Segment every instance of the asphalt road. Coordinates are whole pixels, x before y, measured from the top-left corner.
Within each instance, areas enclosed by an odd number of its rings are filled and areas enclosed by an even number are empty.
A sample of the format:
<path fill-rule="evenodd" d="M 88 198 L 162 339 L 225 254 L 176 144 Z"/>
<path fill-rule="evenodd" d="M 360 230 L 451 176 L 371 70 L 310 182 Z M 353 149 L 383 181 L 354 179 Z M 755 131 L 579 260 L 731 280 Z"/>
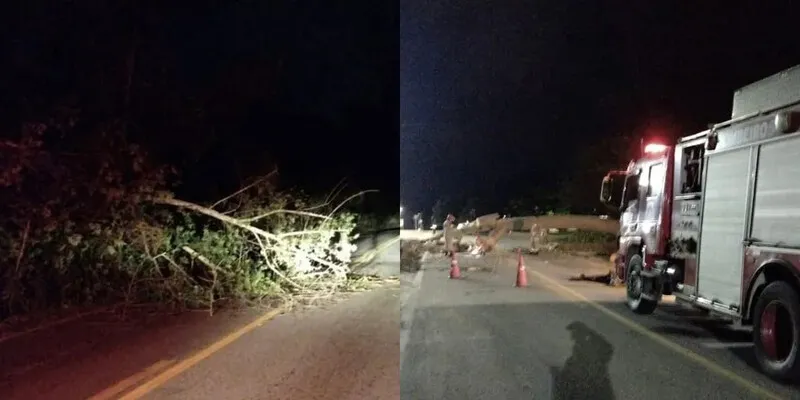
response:
<path fill-rule="evenodd" d="M 385 230 L 367 234 L 361 235 L 356 241 L 357 248 L 353 256 L 354 259 L 376 249 L 382 245 L 393 239 L 398 238 L 400 234 L 400 229 L 394 230 Z"/>
<path fill-rule="evenodd" d="M 800 398 L 797 390 L 770 381 L 755 371 L 748 332 L 736 331 L 699 317 L 672 304 L 666 304 L 653 316 L 635 316 L 622 304 L 623 290 L 588 282 L 569 281 L 581 262 L 579 258 L 544 262 L 532 256 L 526 257 L 528 288 L 514 288 L 516 273 L 514 256 L 508 253 L 500 253 L 481 259 L 460 256 L 463 280 L 448 280 L 448 260 L 440 258 L 429 262 L 416 276 L 404 276 L 401 315 L 401 399 L 594 399 L 721 399 Z"/>
<path fill-rule="evenodd" d="M 362 265 L 354 266 L 354 272 L 366 275 L 372 275 L 384 278 L 395 277 L 399 275 L 400 255 L 400 250 L 399 241 L 400 229 L 379 232 L 375 234 L 359 238 L 357 242 L 357 250 L 353 258 L 366 260 Z"/>
<path fill-rule="evenodd" d="M 157 388 L 144 398 L 151 399 L 206 399 L 210 400 L 243 399 L 397 399 L 399 382 L 399 357 L 397 328 L 400 289 L 397 285 L 354 296 L 332 306 L 295 315 L 282 316 L 249 333 L 225 348 Z M 371 265 L 377 265 L 378 271 L 399 271 L 399 244 L 388 231 L 372 249 L 379 251 Z"/>
<path fill-rule="evenodd" d="M 213 316 L 201 312 L 173 315 L 162 313 L 133 313 L 126 321 L 120 321 L 112 314 L 99 314 L 0 342 L 0 399 L 41 400 L 171 399 L 212 400 L 272 399 L 399 399 L 399 336 L 398 329 L 400 288 L 396 281 L 373 291 L 345 295 L 337 301 L 324 301 L 280 316 L 269 310 L 247 310 L 219 312 Z M 399 242 L 382 246 L 374 262 L 383 271 L 399 271 Z"/>
<path fill-rule="evenodd" d="M 567 279 L 585 266 L 579 258 L 526 257 L 529 288 L 514 288 L 515 261 L 509 253 L 499 252 L 480 259 L 460 255 L 463 280 L 448 280 L 448 259 L 434 257 L 418 274 L 402 274 L 400 287 L 395 285 L 271 319 L 254 310 L 230 313 L 138 316 L 123 323 L 100 315 L 0 343 L 0 398 L 8 399 L 268 399 L 688 399 L 800 398 L 798 390 L 766 380 L 753 366 L 748 332 L 734 331 L 667 304 L 652 316 L 633 316 L 622 303 L 622 290 Z M 381 250 L 373 265 L 387 273 L 398 270 L 399 245 L 396 241 Z"/>
<path fill-rule="evenodd" d="M 399 288 L 395 287 L 362 294 L 334 306 L 297 315 L 282 316 L 249 333 L 213 355 L 160 386 L 143 398 L 152 399 L 239 400 L 244 399 L 397 399 L 399 382 L 398 361 L 399 357 L 397 324 Z"/>

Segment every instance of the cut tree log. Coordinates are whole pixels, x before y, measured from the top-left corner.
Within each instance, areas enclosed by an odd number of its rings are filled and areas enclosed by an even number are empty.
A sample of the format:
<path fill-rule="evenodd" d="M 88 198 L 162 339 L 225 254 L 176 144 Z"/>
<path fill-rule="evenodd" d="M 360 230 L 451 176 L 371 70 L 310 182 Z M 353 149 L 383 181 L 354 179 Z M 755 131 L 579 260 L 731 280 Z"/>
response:
<path fill-rule="evenodd" d="M 619 230 L 619 221 L 611 219 L 602 219 L 597 216 L 587 215 L 553 215 L 549 216 L 523 217 L 522 229 L 528 232 L 535 223 L 541 229 L 568 229 L 572 228 L 583 231 L 601 232 L 605 233 L 616 234 Z"/>
<path fill-rule="evenodd" d="M 619 221 L 611 219 L 602 219 L 597 216 L 589 215 L 562 215 L 528 216 L 504 219 L 500 219 L 496 212 L 479 217 L 471 223 L 463 226 L 457 232 L 455 237 L 457 243 L 464 234 L 474 235 L 487 230 L 491 231 L 486 237 L 482 238 L 478 249 L 483 252 L 489 252 L 496 248 L 498 241 L 512 230 L 520 230 L 529 232 L 535 224 L 540 231 L 546 232 L 551 229 L 569 229 L 616 234 L 619 230 Z M 429 240 L 438 243 L 443 238 L 443 232 L 432 236 Z"/>

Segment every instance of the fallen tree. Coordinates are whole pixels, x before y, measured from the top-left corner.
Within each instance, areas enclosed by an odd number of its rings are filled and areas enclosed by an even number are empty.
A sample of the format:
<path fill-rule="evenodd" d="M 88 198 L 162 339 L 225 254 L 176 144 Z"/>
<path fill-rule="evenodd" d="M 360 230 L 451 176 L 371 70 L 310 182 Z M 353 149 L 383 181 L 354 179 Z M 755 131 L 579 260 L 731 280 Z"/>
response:
<path fill-rule="evenodd" d="M 249 233 L 258 246 L 258 253 L 261 257 L 265 267 L 293 288 L 306 291 L 323 289 L 331 291 L 336 289 L 345 281 L 350 270 L 348 264 L 355 248 L 346 239 L 355 226 L 338 227 L 331 224 L 333 212 L 328 215 L 317 214 L 309 211 L 280 209 L 272 210 L 247 218 L 234 218 L 207 207 L 169 197 L 155 197 L 150 200 L 156 204 L 169 205 L 208 216 Z M 259 221 L 274 215 L 282 214 L 300 216 L 322 221 L 316 228 L 280 233 L 269 232 L 255 225 Z M 306 241 L 325 243 L 338 234 L 340 241 L 333 261 L 324 254 L 304 248 L 301 243 L 291 238 L 301 238 Z M 199 258 L 213 270 L 220 268 L 220 264 L 214 264 L 197 252 L 187 251 L 192 255 Z M 283 257 L 293 266 L 288 273 L 284 273 L 278 262 Z M 362 195 L 360 193 L 347 199 Z M 185 246 L 181 249 L 186 250 Z"/>
<path fill-rule="evenodd" d="M 478 230 L 482 231 L 491 230 L 498 228 L 507 228 L 511 230 L 524 231 L 529 231 L 535 225 L 540 229 L 569 229 L 616 234 L 619 229 L 619 221 L 611 219 L 603 219 L 597 216 L 589 215 L 559 215 L 527 216 L 503 219 L 497 218 L 492 218 L 498 214 L 491 214 L 480 218 L 476 221 L 463 227 L 464 232 L 472 233 Z"/>
<path fill-rule="evenodd" d="M 356 215 L 343 212 L 343 205 L 362 193 L 343 199 L 338 189 L 319 201 L 299 192 L 278 190 L 268 174 L 214 204 L 202 205 L 174 198 L 167 189 L 172 168 L 152 164 L 140 148 L 125 141 L 123 134 L 115 134 L 111 128 L 83 144 L 60 140 L 61 134 L 50 135 L 47 124 L 28 124 L 18 140 L 0 142 L 0 210 L 5 218 L 0 225 L 0 320 L 37 311 L 85 305 L 155 303 L 182 308 L 205 308 L 212 311 L 220 303 L 250 303 L 297 296 L 326 296 L 347 285 Z"/>
<path fill-rule="evenodd" d="M 486 253 L 492 251 L 503 236 L 514 230 L 530 232 L 531 238 L 531 247 L 536 247 L 536 243 L 545 241 L 548 231 L 554 229 L 564 230 L 562 229 L 612 234 L 616 234 L 619 229 L 619 222 L 590 215 L 554 215 L 507 218 L 499 218 L 499 214 L 495 213 L 479 217 L 475 220 L 455 230 L 453 235 L 455 242 L 459 243 L 464 235 L 477 235 L 477 241 L 474 252 L 479 253 Z M 433 236 L 428 240 L 438 242 L 443 241 L 443 231 Z M 480 236 L 483 232 L 486 236 Z"/>
<path fill-rule="evenodd" d="M 619 222 L 616 220 L 606 219 L 602 219 L 597 216 L 587 215 L 550 215 L 548 216 L 525 217 L 522 226 L 522 230 L 529 231 L 535 224 L 541 229 L 573 229 L 583 231 L 600 232 L 612 234 L 616 234 L 619 230 Z"/>

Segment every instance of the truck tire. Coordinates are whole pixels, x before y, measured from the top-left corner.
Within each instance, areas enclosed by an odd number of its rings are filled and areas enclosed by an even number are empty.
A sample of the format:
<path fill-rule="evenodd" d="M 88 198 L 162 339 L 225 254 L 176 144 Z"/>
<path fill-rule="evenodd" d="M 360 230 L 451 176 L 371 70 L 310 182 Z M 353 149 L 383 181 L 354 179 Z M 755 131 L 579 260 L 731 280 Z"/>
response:
<path fill-rule="evenodd" d="M 798 355 L 800 344 L 800 297 L 791 285 L 782 281 L 777 281 L 769 284 L 762 292 L 755 306 L 753 322 L 753 336 L 755 356 L 764 373 L 775 380 L 782 381 L 796 380 L 800 375 L 800 359 Z"/>
<path fill-rule="evenodd" d="M 643 298 L 642 295 L 643 282 L 640 273 L 643 268 L 643 261 L 641 255 L 636 254 L 629 257 L 626 273 L 626 291 L 627 305 L 635 314 L 652 314 L 658 306 L 657 302 L 653 300 Z"/>

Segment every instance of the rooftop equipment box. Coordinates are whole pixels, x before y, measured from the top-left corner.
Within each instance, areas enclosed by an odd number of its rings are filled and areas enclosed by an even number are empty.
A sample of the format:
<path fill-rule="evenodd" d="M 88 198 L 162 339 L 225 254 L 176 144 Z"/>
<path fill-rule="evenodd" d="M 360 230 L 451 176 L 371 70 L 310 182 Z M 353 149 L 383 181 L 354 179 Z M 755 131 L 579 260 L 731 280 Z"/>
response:
<path fill-rule="evenodd" d="M 734 92 L 731 118 L 737 118 L 752 113 L 780 107 L 796 102 L 800 102 L 800 65 L 798 65 L 743 87 Z"/>

